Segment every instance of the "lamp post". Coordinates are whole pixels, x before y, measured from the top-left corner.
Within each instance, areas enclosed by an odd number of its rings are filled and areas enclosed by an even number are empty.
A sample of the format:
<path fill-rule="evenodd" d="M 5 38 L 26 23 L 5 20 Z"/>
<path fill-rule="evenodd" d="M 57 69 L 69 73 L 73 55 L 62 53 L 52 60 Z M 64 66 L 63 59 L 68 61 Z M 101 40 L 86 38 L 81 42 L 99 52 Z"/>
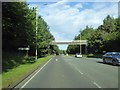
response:
<path fill-rule="evenodd" d="M 38 21 L 37 10 L 37 6 L 36 8 L 36 52 L 35 50 L 36 59 L 37 61 L 37 33 L 38 25 Z"/>
<path fill-rule="evenodd" d="M 37 56 L 38 54 L 37 51 L 38 53 L 37 48 L 37 37 L 38 25 L 38 21 L 37 10 L 38 6 L 36 4 L 36 48 L 35 53 L 36 59 L 37 61 Z M 46 5 L 48 4 L 44 4 L 42 5 Z"/>

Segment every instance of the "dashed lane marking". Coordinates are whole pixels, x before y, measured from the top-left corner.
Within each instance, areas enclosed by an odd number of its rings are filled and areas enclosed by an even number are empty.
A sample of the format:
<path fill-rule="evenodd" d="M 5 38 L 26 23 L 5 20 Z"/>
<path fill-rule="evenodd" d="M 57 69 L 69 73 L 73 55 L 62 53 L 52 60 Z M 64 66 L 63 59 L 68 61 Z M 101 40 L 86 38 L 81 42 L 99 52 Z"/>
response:
<path fill-rule="evenodd" d="M 58 61 L 58 59 L 55 60 Z"/>
<path fill-rule="evenodd" d="M 92 83 L 98 87 L 99 88 L 103 88 L 100 86 L 95 82 Z"/>
<path fill-rule="evenodd" d="M 74 66 L 77 71 L 81 74 L 83 74 L 78 68 Z"/>
<path fill-rule="evenodd" d="M 83 74 L 78 68 L 73 65 L 69 63 L 71 65 L 81 74 Z"/>

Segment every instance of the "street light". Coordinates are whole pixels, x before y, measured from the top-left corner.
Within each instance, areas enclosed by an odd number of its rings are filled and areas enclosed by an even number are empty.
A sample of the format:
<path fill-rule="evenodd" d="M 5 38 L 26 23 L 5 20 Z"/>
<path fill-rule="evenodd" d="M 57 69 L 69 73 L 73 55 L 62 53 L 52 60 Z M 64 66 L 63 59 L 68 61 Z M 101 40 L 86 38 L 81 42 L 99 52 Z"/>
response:
<path fill-rule="evenodd" d="M 38 25 L 38 21 L 37 10 L 38 6 L 36 4 L 36 52 L 35 50 L 36 59 L 37 61 L 37 53 L 38 55 L 37 50 L 37 35 Z M 44 4 L 42 5 L 46 5 L 48 4 Z"/>
<path fill-rule="evenodd" d="M 36 57 L 36 61 L 37 59 L 37 34 L 38 26 L 38 22 L 37 9 L 37 5 L 36 8 L 36 51 L 35 53 Z"/>

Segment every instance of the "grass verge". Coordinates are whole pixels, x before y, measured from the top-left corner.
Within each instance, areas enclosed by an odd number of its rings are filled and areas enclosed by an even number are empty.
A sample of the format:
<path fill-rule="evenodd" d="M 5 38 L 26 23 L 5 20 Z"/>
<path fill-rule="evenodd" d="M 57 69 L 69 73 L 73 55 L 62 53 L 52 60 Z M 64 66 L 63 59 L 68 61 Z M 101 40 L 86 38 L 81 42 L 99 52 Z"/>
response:
<path fill-rule="evenodd" d="M 12 84 L 13 84 L 17 81 L 24 77 L 26 75 L 33 71 L 35 69 L 46 61 L 53 57 L 54 56 L 45 56 L 47 57 L 40 58 L 34 63 L 31 64 L 29 63 L 21 65 L 13 69 L 12 69 L 8 72 L 3 72 L 2 75 L 2 88 L 6 88 Z"/>
<path fill-rule="evenodd" d="M 0 73 L 0 90 L 2 89 L 2 75 Z"/>

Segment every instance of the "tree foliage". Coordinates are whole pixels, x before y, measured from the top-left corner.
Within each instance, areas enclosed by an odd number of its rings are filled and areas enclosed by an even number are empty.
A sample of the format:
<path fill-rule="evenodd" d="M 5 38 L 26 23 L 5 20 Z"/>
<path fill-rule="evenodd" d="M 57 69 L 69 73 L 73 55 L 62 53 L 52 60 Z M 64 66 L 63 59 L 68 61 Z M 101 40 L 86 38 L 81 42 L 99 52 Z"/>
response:
<path fill-rule="evenodd" d="M 59 49 L 57 45 L 50 46 L 49 44 L 54 38 L 52 34 L 51 34 L 49 30 L 49 26 L 47 24 L 41 16 L 38 16 L 38 23 L 37 28 L 38 26 L 37 33 L 36 35 L 36 9 L 34 8 L 29 8 L 26 2 L 3 2 L 2 5 L 2 12 L 3 10 L 2 17 L 2 51 L 4 52 L 3 57 L 3 64 L 11 62 L 9 59 L 5 60 L 6 55 L 5 52 L 8 53 L 8 52 L 11 53 L 13 52 L 16 53 L 18 52 L 18 48 L 22 47 L 23 48 L 30 47 L 29 54 L 31 56 L 35 56 L 35 50 L 37 46 L 38 52 L 38 57 L 40 57 L 44 55 L 49 54 L 58 53 L 59 51 Z M 14 61 L 17 63 L 18 63 L 18 61 Z M 21 51 L 21 53 L 23 52 L 25 51 Z"/>
<path fill-rule="evenodd" d="M 88 44 L 87 49 L 88 49 L 88 53 L 102 53 L 104 51 L 120 51 L 120 46 L 119 48 L 120 44 L 120 18 L 116 18 L 116 19 L 112 17 L 109 15 L 103 20 L 103 24 L 99 26 L 99 27 L 95 29 L 91 27 L 87 26 L 86 27 L 85 29 L 81 30 L 79 31 L 81 31 L 77 37 L 76 35 L 74 40 L 80 40 L 80 36 L 81 34 L 81 39 L 84 40 L 88 40 Z M 71 46 L 70 44 L 67 49 L 68 53 L 75 53 L 79 52 L 78 49 L 79 51 L 79 46 L 73 45 Z"/>
<path fill-rule="evenodd" d="M 39 16 L 38 19 L 38 23 L 37 28 L 38 26 L 37 33 L 37 37 L 36 34 L 36 12 L 35 8 L 31 9 L 30 9 L 26 3 L 27 2 L 15 2 L 11 3 L 7 2 L 5 2 L 2 4 L 3 18 L 3 48 L 4 52 L 6 50 L 16 50 L 20 47 L 28 47 L 28 45 L 29 45 L 31 49 L 30 52 L 34 53 L 36 47 L 36 43 L 38 45 L 37 46 L 39 54 L 46 54 L 49 50 L 51 48 L 47 48 L 49 47 L 49 43 L 54 39 L 53 35 L 50 33 L 49 28 L 49 27 L 45 21 Z M 37 38 L 37 42 L 36 41 Z"/>

